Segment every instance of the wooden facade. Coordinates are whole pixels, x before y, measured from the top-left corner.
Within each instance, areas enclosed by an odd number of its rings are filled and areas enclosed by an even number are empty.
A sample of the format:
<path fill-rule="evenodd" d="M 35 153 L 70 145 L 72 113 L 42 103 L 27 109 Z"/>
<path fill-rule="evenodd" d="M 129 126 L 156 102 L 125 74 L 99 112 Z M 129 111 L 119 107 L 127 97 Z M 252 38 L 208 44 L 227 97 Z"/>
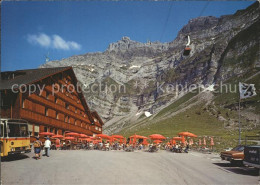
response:
<path fill-rule="evenodd" d="M 11 72 L 1 74 L 1 76 L 4 86 L 1 90 L 1 117 L 10 118 L 18 118 L 27 120 L 30 124 L 30 128 L 29 129 L 31 136 L 38 136 L 39 132 L 43 132 L 47 131 L 56 134 L 64 135 L 67 132 L 73 132 L 82 133 L 90 136 L 102 133 L 102 126 L 104 124 L 96 112 L 91 112 L 82 93 L 79 91 L 81 90 L 77 85 L 77 80 L 72 68 L 68 67 L 66 68 L 57 68 L 53 73 L 50 71 L 44 71 L 47 69 L 26 70 L 22 71 L 25 76 L 28 72 L 28 78 L 36 74 L 36 79 L 26 80 L 26 85 L 21 85 L 23 80 L 20 79 L 20 88 L 13 89 L 14 82 L 18 81 L 20 76 L 15 77 L 15 74 L 10 79 Z M 29 92 L 29 86 L 33 84 L 38 87 L 34 93 Z M 37 71 L 42 74 L 37 77 Z"/>

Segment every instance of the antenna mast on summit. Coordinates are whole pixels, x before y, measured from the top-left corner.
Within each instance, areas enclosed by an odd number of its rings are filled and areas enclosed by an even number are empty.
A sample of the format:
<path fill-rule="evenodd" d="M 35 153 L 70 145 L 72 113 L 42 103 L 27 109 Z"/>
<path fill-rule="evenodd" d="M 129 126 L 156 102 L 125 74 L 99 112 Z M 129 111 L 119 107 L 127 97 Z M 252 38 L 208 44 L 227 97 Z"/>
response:
<path fill-rule="evenodd" d="M 45 56 L 45 63 L 49 62 L 50 60 L 49 55 L 49 51 Z"/>

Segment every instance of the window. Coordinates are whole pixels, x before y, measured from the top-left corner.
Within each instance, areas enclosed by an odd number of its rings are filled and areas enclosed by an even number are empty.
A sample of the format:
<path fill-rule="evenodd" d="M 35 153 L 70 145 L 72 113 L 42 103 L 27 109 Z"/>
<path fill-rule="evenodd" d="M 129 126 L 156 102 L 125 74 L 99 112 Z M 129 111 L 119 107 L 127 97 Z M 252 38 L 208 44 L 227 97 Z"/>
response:
<path fill-rule="evenodd" d="M 39 125 L 35 125 L 34 128 L 34 136 L 38 136 L 39 134 Z"/>
<path fill-rule="evenodd" d="M 56 112 L 56 119 L 59 119 L 59 114 L 60 113 Z"/>
<path fill-rule="evenodd" d="M 45 116 L 48 116 L 48 108 L 45 108 Z"/>
<path fill-rule="evenodd" d="M 69 109 L 69 105 L 70 104 L 66 103 L 65 104 L 66 109 Z"/>
<path fill-rule="evenodd" d="M 28 126 L 24 124 L 10 123 L 8 125 L 8 130 L 7 128 L 8 134 L 8 136 L 11 137 L 26 137 L 30 136 L 28 134 Z"/>
<path fill-rule="evenodd" d="M 53 128 L 50 128 L 50 132 L 53 133 Z"/>
<path fill-rule="evenodd" d="M 4 134 L 2 133 L 4 133 L 3 128 L 4 130 L 3 125 L 2 123 L 1 126 L 1 131 L 0 135 L 1 133 L 0 137 L 3 137 Z"/>
<path fill-rule="evenodd" d="M 22 103 L 22 108 L 25 108 L 25 100 L 23 98 Z"/>
<path fill-rule="evenodd" d="M 68 122 L 68 116 L 65 117 L 65 122 Z"/>
<path fill-rule="evenodd" d="M 46 93 L 46 98 L 49 99 L 50 94 L 47 92 Z"/>

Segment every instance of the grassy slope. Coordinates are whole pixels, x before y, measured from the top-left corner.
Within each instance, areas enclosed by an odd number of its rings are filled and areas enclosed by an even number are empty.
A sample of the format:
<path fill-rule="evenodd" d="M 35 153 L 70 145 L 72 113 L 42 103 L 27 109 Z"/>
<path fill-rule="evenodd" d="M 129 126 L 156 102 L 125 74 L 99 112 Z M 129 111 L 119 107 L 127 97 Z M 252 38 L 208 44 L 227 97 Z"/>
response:
<path fill-rule="evenodd" d="M 222 94 L 215 94 L 213 100 L 214 104 L 216 105 L 217 111 L 216 115 L 212 115 L 205 106 L 205 102 L 201 102 L 201 103 L 189 109 L 184 112 L 180 113 L 173 117 L 160 121 L 146 125 L 137 126 L 131 129 L 126 129 L 121 131 L 120 133 L 127 137 L 136 133 L 141 135 L 148 136 L 151 134 L 157 133 L 165 135 L 166 137 L 170 137 L 177 136 L 178 133 L 182 131 L 189 131 L 194 133 L 200 136 L 214 136 L 215 140 L 215 146 L 217 150 L 220 150 L 227 147 L 231 147 L 237 145 L 238 141 L 238 127 L 226 128 L 225 122 L 221 121 L 217 118 L 217 114 L 227 119 L 230 118 L 238 120 L 238 112 L 236 109 L 238 102 L 238 93 L 224 93 Z M 161 117 L 170 112 L 174 112 L 185 106 L 187 101 L 191 99 L 195 95 L 189 93 L 181 98 L 177 101 L 162 110 L 156 117 L 157 119 Z M 259 112 L 259 107 L 260 94 L 259 90 L 258 91 L 258 95 L 252 98 L 247 99 L 243 101 L 246 107 L 251 107 L 251 110 L 256 113 Z M 259 130 L 260 130 L 259 126 L 256 128 L 251 128 L 245 127 L 249 124 L 243 117 L 241 120 L 243 126 L 242 133 L 242 139 L 247 135 L 253 135 L 260 134 Z M 247 81 L 247 83 L 254 83 L 257 89 L 258 89 L 260 89 L 259 78 L 259 74 L 253 78 Z M 238 79 L 231 79 L 230 82 L 232 84 L 237 84 Z M 240 80 L 244 80 L 249 76 L 247 74 L 240 78 Z M 233 110 L 229 108 L 233 106 Z M 148 121 L 148 117 L 146 120 Z"/>

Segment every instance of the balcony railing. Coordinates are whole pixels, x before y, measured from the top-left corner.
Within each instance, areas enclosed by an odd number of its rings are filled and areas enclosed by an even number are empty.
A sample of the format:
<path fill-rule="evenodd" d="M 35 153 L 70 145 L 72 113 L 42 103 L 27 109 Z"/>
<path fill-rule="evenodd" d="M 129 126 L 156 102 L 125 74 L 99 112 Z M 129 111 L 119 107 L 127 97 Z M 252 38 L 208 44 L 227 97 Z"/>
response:
<path fill-rule="evenodd" d="M 63 122 L 64 121 L 59 120 L 49 117 L 33 112 L 29 110 L 24 109 L 20 109 L 20 117 L 23 119 L 27 119 L 25 120 L 31 121 L 35 123 L 43 124 L 44 125 L 49 126 L 74 132 L 83 133 L 88 135 L 92 135 L 92 133 L 91 131 L 86 129 L 79 126 L 78 126 Z"/>

